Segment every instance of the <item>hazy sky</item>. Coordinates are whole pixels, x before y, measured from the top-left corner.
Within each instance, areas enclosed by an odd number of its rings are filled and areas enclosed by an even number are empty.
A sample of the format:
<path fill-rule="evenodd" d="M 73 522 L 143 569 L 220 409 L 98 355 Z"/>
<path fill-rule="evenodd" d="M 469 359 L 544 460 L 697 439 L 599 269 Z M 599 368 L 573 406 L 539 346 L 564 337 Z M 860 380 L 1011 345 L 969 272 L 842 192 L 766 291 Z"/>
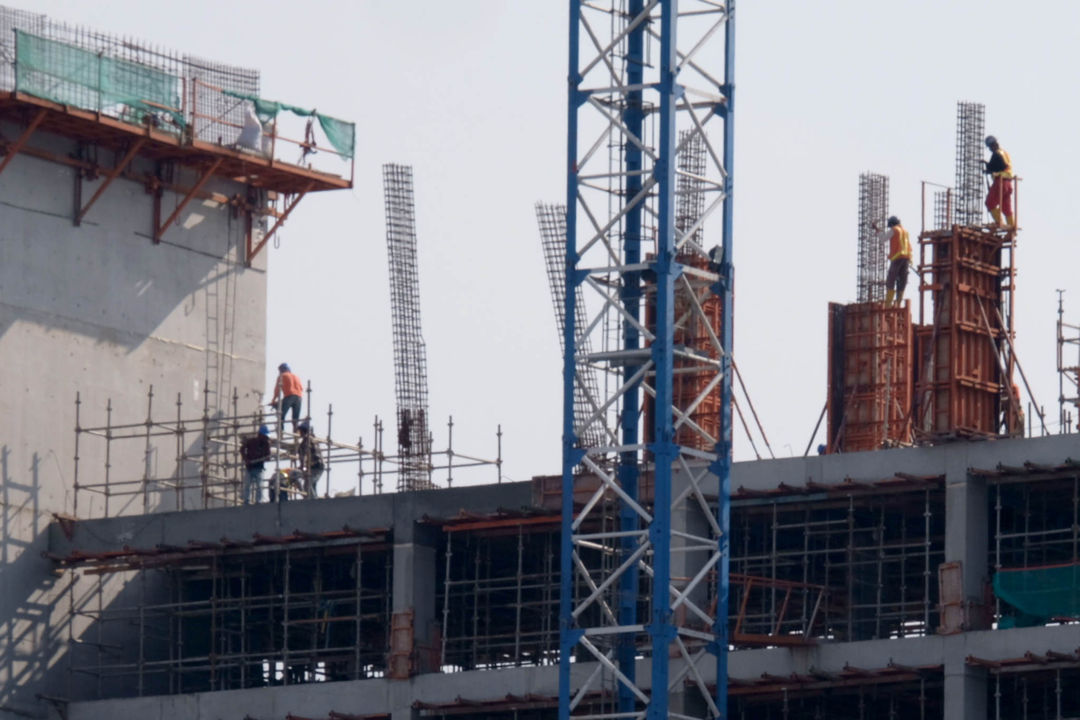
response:
<path fill-rule="evenodd" d="M 191 0 L 176 6 L 127 1 L 8 0 L 9 4 L 261 71 L 263 95 L 357 122 L 356 188 L 305 198 L 270 251 L 267 375 L 283 360 L 315 387 L 316 431 L 325 432 L 325 406 L 334 403 L 334 437 L 370 442 L 373 416 L 394 417 L 390 312 L 381 174 L 385 161 L 412 164 L 416 191 L 421 296 L 435 446 L 446 446 L 445 417 L 453 413 L 455 450 L 493 457 L 496 425 L 502 423 L 505 476 L 514 480 L 560 472 L 561 359 L 533 210 L 534 202 L 564 200 L 567 3 L 557 0 L 294 2 L 230 2 Z M 1019 359 L 1057 432 L 1056 288 L 1066 289 L 1066 318 L 1080 322 L 1080 245 L 1075 240 L 1078 183 L 1077 76 L 1080 72 L 1080 2 L 937 0 L 907 2 L 740 0 L 737 9 L 737 87 L 735 192 L 736 358 L 777 456 L 802 454 L 826 397 L 826 303 L 856 299 L 857 175 L 867 169 L 890 176 L 892 209 L 915 234 L 920 229 L 920 180 L 953 183 L 956 101 L 986 103 L 987 129 L 1001 139 L 1021 177 L 1016 324 Z M 741 429 L 736 427 L 736 460 L 754 457 Z M 706 225 L 706 236 L 719 243 L 719 221 Z"/>

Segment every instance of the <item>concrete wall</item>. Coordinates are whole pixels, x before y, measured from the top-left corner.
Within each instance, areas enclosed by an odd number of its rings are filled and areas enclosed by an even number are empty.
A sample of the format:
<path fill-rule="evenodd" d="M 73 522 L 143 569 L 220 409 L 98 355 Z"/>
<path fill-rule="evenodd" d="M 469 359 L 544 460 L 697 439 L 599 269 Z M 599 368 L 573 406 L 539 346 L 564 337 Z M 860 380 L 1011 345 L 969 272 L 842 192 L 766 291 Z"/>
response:
<path fill-rule="evenodd" d="M 138 422 L 146 418 L 148 387 L 152 384 L 163 419 L 175 415 L 178 394 L 191 416 L 201 416 L 208 370 L 208 351 L 226 353 L 216 364 L 231 369 L 231 383 L 239 388 L 242 402 L 254 407 L 255 393 L 263 391 L 266 314 L 265 252 L 250 269 L 243 266 L 244 219 L 214 203 L 193 200 L 158 244 L 153 244 L 153 200 L 142 184 L 119 178 L 105 191 L 78 228 L 73 223 L 76 176 L 72 167 L 19 154 L 0 176 L 0 435 L 0 694 L 0 718 L 16 717 L 18 712 L 41 712 L 33 693 L 50 688 L 47 672 L 67 650 L 67 631 L 56 603 L 59 588 L 50 563 L 40 555 L 47 547 L 46 530 L 53 513 L 72 513 L 75 442 L 75 395 L 81 393 L 83 426 L 106 424 L 105 405 L 111 398 L 114 422 Z M 113 457 L 110 471 L 114 478 L 140 478 L 149 462 L 157 475 L 171 474 L 176 452 L 138 449 L 124 458 Z M 99 481 L 105 468 L 104 443 L 81 443 L 80 483 Z M 60 156 L 86 152 L 63 138 L 38 133 L 30 143 Z M 237 299 L 231 343 L 226 322 L 233 317 L 216 304 L 208 309 L 208 297 L 222 304 L 228 291 Z M 142 512 L 142 499 L 112 498 L 111 512 Z M 79 517 L 101 515 L 102 498 L 80 498 Z M 196 181 L 193 173 L 174 167 L 174 183 L 191 186 Z M 167 217 L 182 199 L 165 191 L 161 217 Z M 243 191 L 241 186 L 221 181 L 205 188 L 229 194 Z M 103 181 L 81 180 L 84 204 Z M 0 133 L 6 138 L 17 137 L 22 128 L 0 121 Z M 107 168 L 115 161 L 111 152 L 100 150 L 98 161 Z M 153 172 L 153 164 L 136 159 L 134 171 Z M 213 315 L 219 316 L 216 338 L 207 336 Z"/>

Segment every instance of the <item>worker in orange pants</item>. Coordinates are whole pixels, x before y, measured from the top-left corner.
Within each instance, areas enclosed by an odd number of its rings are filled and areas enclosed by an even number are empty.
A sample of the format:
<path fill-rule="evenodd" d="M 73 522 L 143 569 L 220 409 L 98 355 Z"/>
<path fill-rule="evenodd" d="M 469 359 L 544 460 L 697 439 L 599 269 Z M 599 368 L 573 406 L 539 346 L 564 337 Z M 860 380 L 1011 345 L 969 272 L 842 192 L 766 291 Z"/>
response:
<path fill-rule="evenodd" d="M 1003 213 L 1008 227 L 1014 228 L 1015 224 L 1012 201 L 1014 177 L 1009 154 L 1001 148 L 994 136 L 986 136 L 985 143 L 992 153 L 990 160 L 985 163 L 984 172 L 992 176 L 993 180 L 988 192 L 985 203 L 995 222 L 1000 227 L 1005 226 L 1002 221 Z"/>

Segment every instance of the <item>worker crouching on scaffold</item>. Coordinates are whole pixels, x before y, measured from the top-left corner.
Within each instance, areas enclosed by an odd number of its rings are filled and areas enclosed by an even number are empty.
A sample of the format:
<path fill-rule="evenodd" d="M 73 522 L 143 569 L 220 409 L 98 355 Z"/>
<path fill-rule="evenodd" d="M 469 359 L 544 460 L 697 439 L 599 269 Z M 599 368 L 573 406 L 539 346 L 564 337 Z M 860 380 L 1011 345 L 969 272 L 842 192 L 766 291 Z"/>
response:
<path fill-rule="evenodd" d="M 1016 228 L 1012 202 L 1014 179 L 1014 175 L 1009 154 L 1001 148 L 996 138 L 992 135 L 985 138 L 985 144 L 991 152 L 991 157 L 989 161 L 984 161 L 984 172 L 992 176 L 993 180 L 988 191 L 985 204 L 998 227 Z M 1005 223 L 1001 221 L 1004 213 Z"/>

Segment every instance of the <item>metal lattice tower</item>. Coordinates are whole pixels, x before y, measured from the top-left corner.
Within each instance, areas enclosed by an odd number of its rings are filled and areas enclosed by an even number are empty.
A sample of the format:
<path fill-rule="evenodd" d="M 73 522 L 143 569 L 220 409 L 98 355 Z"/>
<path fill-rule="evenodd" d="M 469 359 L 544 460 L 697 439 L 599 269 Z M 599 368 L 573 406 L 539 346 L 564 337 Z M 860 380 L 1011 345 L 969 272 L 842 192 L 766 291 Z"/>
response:
<path fill-rule="evenodd" d="M 734 57 L 734 0 L 570 0 L 567 194 L 562 525 L 559 718 L 726 718 L 727 696 L 728 543 L 731 445 L 732 190 Z M 708 436 L 690 418 L 699 404 L 719 386 L 719 432 L 708 451 L 676 444 L 680 428 Z M 604 371 L 604 396 L 583 427 L 575 415 L 579 367 L 585 363 Z M 675 345 L 676 313 L 713 326 L 709 354 Z M 676 408 L 672 379 L 676 363 L 680 372 L 712 375 L 697 399 Z M 716 215 L 722 220 L 722 246 L 710 259 L 697 239 L 705 220 Z M 707 319 L 695 289 L 703 284 L 723 305 L 720 326 Z M 582 716 L 581 701 L 595 693 L 613 703 Z M 646 397 L 652 400 L 651 429 L 641 432 L 642 404 Z M 579 330 L 579 288 L 584 291 L 588 326 Z M 707 131 L 722 126 L 723 148 L 712 148 Z M 705 167 L 692 166 L 697 141 L 705 148 Z M 694 188 L 677 196 L 678 177 Z M 603 445 L 585 443 L 597 427 Z M 575 509 L 575 487 L 588 490 Z M 702 526 L 686 526 L 692 512 Z M 714 508 L 706 494 L 719 496 Z M 650 675 L 638 677 L 639 663 Z"/>
<path fill-rule="evenodd" d="M 398 479 L 397 490 L 431 489 L 430 451 L 431 441 L 428 426 L 428 394 L 425 345 L 421 333 L 420 307 L 412 168 L 404 165 L 384 164 L 383 169 L 393 329 L 398 452 L 402 459 L 402 469 Z"/>
<path fill-rule="evenodd" d="M 535 208 L 555 315 L 561 349 L 565 353 L 565 318 L 563 314 L 566 291 L 565 258 L 566 236 L 566 205 L 537 203 Z M 602 444 L 601 428 L 588 422 L 590 416 L 597 410 L 600 394 L 595 372 L 588 364 L 577 367 L 577 382 L 575 386 L 575 426 L 586 428 L 580 442 L 593 447 Z M 576 291 L 576 323 L 579 330 L 578 345 L 582 356 L 591 354 L 589 337 L 583 333 L 588 324 L 584 301 L 584 294 L 580 284 Z"/>
<path fill-rule="evenodd" d="M 886 226 L 889 198 L 889 180 L 886 176 L 867 172 L 859 175 L 858 260 L 858 302 L 883 302 L 886 293 L 885 282 L 889 266 L 887 238 L 883 231 Z"/>
<path fill-rule="evenodd" d="M 982 223 L 985 191 L 982 161 L 984 150 L 985 126 L 985 106 L 978 103 L 958 102 L 957 107 L 956 144 L 956 170 L 953 209 L 954 219 L 957 224 L 965 226 L 974 226 Z"/>

